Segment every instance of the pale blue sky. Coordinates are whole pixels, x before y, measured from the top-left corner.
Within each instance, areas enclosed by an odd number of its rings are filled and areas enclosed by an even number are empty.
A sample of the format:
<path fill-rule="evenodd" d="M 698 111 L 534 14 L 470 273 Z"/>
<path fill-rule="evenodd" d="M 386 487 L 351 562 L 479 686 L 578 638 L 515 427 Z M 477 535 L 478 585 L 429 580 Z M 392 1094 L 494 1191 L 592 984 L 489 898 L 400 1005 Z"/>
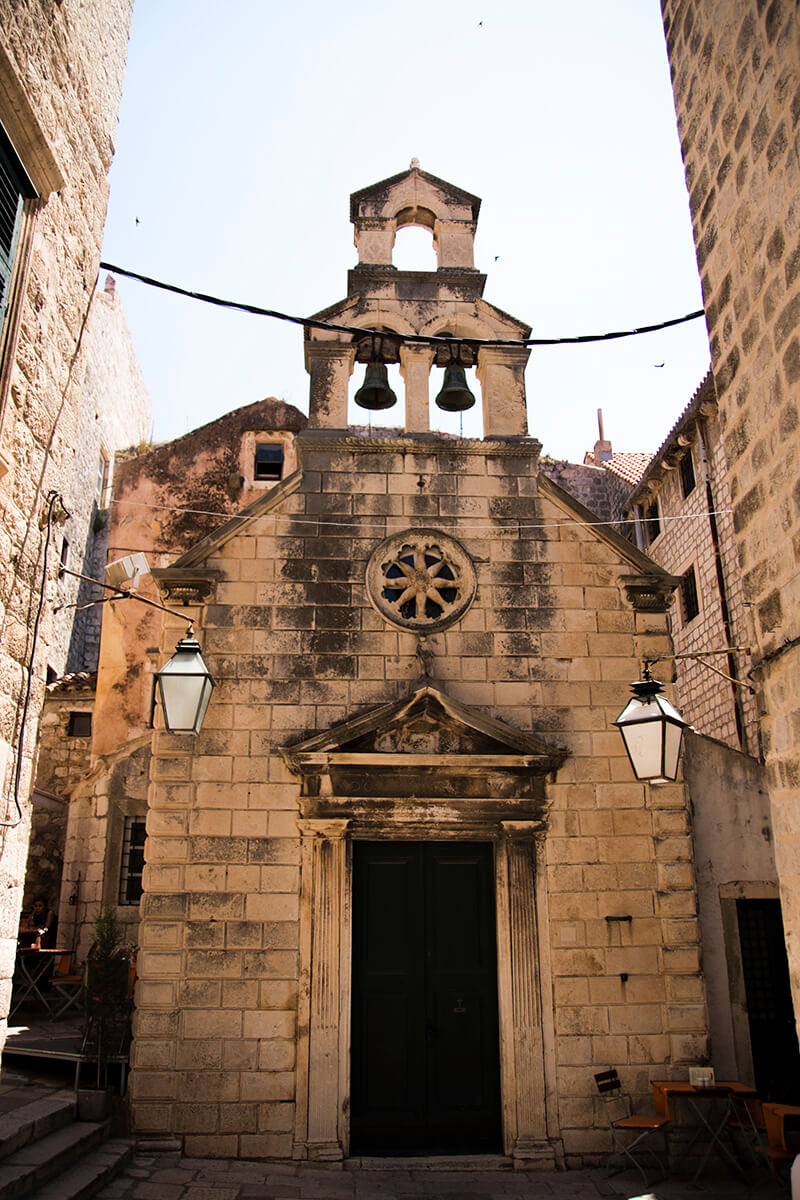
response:
<path fill-rule="evenodd" d="M 702 307 L 658 0 L 576 0 L 561 6 L 540 0 L 435 5 L 415 0 L 350 7 L 310 0 L 302 6 L 230 0 L 224 9 L 205 0 L 136 0 L 103 254 L 107 261 L 193 289 L 306 316 L 345 296 L 347 269 L 356 263 L 348 205 L 349 193 L 405 169 L 415 155 L 423 168 L 482 197 L 475 264 L 489 275 L 484 296 L 546 337 L 598 332 L 658 322 Z M 299 327 L 208 307 L 120 280 L 119 290 L 154 404 L 154 439 L 173 438 L 232 409 L 273 394 L 307 411 L 308 386 Z M 600 345 L 533 350 L 526 376 L 530 432 L 544 443 L 544 453 L 580 460 L 597 436 L 596 409 L 603 408 L 606 434 L 618 450 L 655 450 L 705 374 L 709 356 L 703 320 L 669 331 Z M 395 264 L 435 268 L 429 234 L 412 231 L 399 237 Z"/>

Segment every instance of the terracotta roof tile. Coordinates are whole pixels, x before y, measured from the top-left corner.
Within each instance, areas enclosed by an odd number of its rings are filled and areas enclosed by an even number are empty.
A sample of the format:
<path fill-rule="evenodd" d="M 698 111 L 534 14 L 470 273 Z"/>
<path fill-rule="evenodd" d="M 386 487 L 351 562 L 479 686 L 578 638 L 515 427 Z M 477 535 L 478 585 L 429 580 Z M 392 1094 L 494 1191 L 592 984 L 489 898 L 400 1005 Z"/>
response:
<path fill-rule="evenodd" d="M 57 679 L 48 684 L 46 690 L 49 695 L 65 693 L 84 692 L 95 692 L 97 683 L 97 672 L 84 672 L 70 673 Z"/>
<path fill-rule="evenodd" d="M 653 454 L 646 452 L 614 452 L 611 459 L 601 462 L 600 466 L 618 476 L 626 482 L 632 485 L 637 484 L 642 477 L 647 467 L 652 460 Z"/>

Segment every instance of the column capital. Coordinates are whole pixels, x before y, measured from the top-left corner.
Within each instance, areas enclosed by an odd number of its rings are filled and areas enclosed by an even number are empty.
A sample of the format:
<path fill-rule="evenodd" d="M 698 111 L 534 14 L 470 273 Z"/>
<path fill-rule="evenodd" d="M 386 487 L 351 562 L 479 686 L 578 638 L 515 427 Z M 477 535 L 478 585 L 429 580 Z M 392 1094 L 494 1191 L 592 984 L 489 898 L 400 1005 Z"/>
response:
<path fill-rule="evenodd" d="M 323 838 L 329 840 L 338 840 L 345 836 L 350 820 L 346 818 L 333 818 L 329 819 L 299 819 L 297 824 L 303 838 Z"/>
<path fill-rule="evenodd" d="M 430 369 L 433 363 L 436 352 L 435 347 L 427 344 L 413 344 L 402 343 L 399 349 L 401 372 L 402 374 L 405 368 L 412 363 L 423 363 Z"/>
<path fill-rule="evenodd" d="M 544 835 L 547 823 L 543 820 L 511 820 L 500 822 L 501 828 L 508 839 L 513 841 L 534 840 Z"/>

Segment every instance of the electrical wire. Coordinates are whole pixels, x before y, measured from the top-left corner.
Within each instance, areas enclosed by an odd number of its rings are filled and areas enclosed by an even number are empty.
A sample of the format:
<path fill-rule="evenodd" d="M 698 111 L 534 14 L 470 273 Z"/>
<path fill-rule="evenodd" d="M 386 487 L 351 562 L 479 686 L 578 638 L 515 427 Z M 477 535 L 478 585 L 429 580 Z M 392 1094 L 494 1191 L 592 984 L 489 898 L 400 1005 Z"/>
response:
<path fill-rule="evenodd" d="M 46 530 L 42 556 L 42 571 L 37 606 L 31 633 L 30 652 L 25 689 L 17 735 L 17 748 L 14 781 L 13 798 L 17 811 L 17 819 L 0 822 L 0 828 L 15 828 L 24 818 L 19 796 L 24 755 L 24 739 L 34 674 L 35 656 L 38 633 L 45 601 L 47 583 L 48 555 L 52 533 L 53 513 L 56 502 L 60 502 L 64 508 L 63 499 L 58 492 L 51 490 L 47 496 L 47 509 Z"/>
<path fill-rule="evenodd" d="M 474 347 L 513 347 L 550 346 L 593 343 L 617 339 L 649 333 L 672 327 L 705 316 L 704 308 L 679 317 L 626 330 L 551 338 L 505 339 L 488 339 L 452 336 L 435 336 L 389 332 L 392 341 L 400 343 L 449 346 L 460 343 Z M 161 290 L 216 306 L 271 318 L 313 329 L 350 334 L 360 339 L 371 336 L 386 337 L 387 331 L 355 327 L 290 315 L 280 311 L 242 302 L 228 300 L 205 293 L 197 292 L 101 261 L 101 268 Z"/>
<path fill-rule="evenodd" d="M 249 517 L 243 512 L 227 514 L 209 510 L 202 510 L 164 504 L 152 504 L 142 501 L 114 499 L 110 502 L 115 506 L 121 504 L 154 510 L 218 518 L 223 523 L 232 520 L 238 520 L 243 524 L 251 521 L 272 519 L 319 527 L 341 528 L 356 522 L 359 530 L 385 530 L 387 520 L 393 520 L 406 514 L 390 514 L 380 522 L 361 521 L 357 514 L 347 514 L 335 520 L 327 520 L 318 517 L 299 514 L 269 512 Z M 609 528 L 615 530 L 624 525 L 635 526 L 635 518 L 622 519 L 615 521 L 582 521 L 572 520 L 530 523 L 514 518 L 501 518 L 496 521 L 507 521 L 511 523 L 508 528 L 499 525 L 461 523 L 448 526 L 448 529 L 471 534 L 490 533 L 494 536 L 505 533 L 516 535 L 523 531 L 581 527 L 588 528 Z M 706 519 L 710 516 L 730 515 L 734 509 L 726 508 L 710 513 L 706 511 L 671 515 L 659 515 L 663 523 L 696 519 Z M 431 517 L 420 518 L 425 528 L 430 524 Z"/>

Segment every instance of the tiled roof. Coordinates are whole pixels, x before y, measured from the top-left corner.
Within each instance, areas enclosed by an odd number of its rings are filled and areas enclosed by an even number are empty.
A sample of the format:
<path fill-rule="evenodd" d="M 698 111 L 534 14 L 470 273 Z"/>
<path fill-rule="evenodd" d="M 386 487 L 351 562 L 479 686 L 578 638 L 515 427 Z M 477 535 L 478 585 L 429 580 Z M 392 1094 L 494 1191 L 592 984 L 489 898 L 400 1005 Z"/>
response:
<path fill-rule="evenodd" d="M 76 672 L 61 677 L 48 684 L 46 690 L 48 695 L 81 692 L 95 692 L 97 683 L 97 672 Z"/>
<path fill-rule="evenodd" d="M 668 452 L 673 451 L 678 445 L 678 435 L 690 428 L 705 404 L 716 404 L 716 395 L 713 377 L 710 370 L 671 429 L 657 452 L 649 461 L 648 469 L 642 472 L 636 483 L 638 492 L 638 485 L 646 476 L 659 474 L 659 467 Z"/>
<path fill-rule="evenodd" d="M 613 452 L 610 459 L 602 459 L 599 463 L 595 463 L 593 451 L 588 451 L 584 458 L 584 465 L 604 469 L 616 475 L 631 486 L 635 486 L 640 480 L 653 457 L 652 453 L 646 452 Z"/>
<path fill-rule="evenodd" d="M 603 468 L 617 475 L 626 482 L 632 485 L 637 484 L 643 475 L 653 456 L 650 452 L 614 452 L 611 459 L 600 463 Z"/>

